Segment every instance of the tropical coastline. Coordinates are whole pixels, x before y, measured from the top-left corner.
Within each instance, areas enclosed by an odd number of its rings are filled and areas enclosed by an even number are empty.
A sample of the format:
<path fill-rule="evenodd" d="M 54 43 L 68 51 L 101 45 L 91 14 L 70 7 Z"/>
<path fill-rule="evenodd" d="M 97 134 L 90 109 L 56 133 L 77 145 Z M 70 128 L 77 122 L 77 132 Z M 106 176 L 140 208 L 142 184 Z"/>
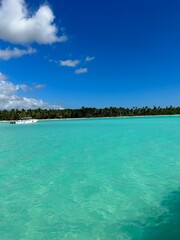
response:
<path fill-rule="evenodd" d="M 39 122 L 48 121 L 65 121 L 86 120 L 91 120 L 95 119 L 93 120 L 102 119 L 123 119 L 130 118 L 128 119 L 135 118 L 148 118 L 165 117 L 179 117 L 180 115 L 180 114 L 172 114 L 170 115 L 151 115 L 135 116 L 124 116 L 108 117 L 98 117 L 82 118 L 57 118 L 51 119 L 53 118 L 45 119 L 38 119 Z M 10 120 L 3 120 L 5 121 L 0 120 L 0 123 L 9 123 L 12 121 Z"/>
<path fill-rule="evenodd" d="M 51 119 L 38 119 L 38 121 L 64 121 L 68 120 L 66 121 L 75 120 L 91 120 L 96 119 L 94 120 L 99 119 L 116 119 L 121 118 L 119 119 L 128 118 L 143 118 L 158 117 L 171 117 L 180 116 L 180 114 L 173 114 L 169 115 L 151 115 L 135 116 L 123 116 L 107 117 L 97 117 L 81 118 L 66 118 L 62 119 L 62 118 L 57 119 L 59 118 Z M 0 120 L 0 123 L 10 123 L 10 120 Z"/>
<path fill-rule="evenodd" d="M 180 46 L 180 27 L 180 1 L 157 1 L 131 0 L 124 1 L 60 0 L 0 0 L 0 134 L 1 138 L 0 149 L 0 240 L 180 240 L 180 70 L 179 66 Z"/>
<path fill-rule="evenodd" d="M 83 120 L 98 119 L 111 119 L 126 118 L 138 118 L 159 117 L 171 117 L 180 116 L 180 114 L 173 114 L 169 115 L 149 115 L 137 116 L 139 115 L 135 116 L 123 116 L 101 117 L 97 117 L 81 118 L 65 118 L 61 119 L 63 118 L 47 119 L 38 119 L 38 121 L 58 121 L 73 120 Z M 0 120 L 0 123 L 8 123 L 12 120 Z"/>
<path fill-rule="evenodd" d="M 135 107 L 131 108 L 116 107 L 102 108 L 93 108 L 83 107 L 79 109 L 26 109 L 28 110 L 22 109 L 4 110 L 0 110 L 0 120 L 4 121 L 5 120 L 16 120 L 22 117 L 31 117 L 39 120 L 42 119 L 73 119 L 86 118 L 117 117 L 127 117 L 150 116 L 159 116 L 176 115 L 180 114 L 180 107 L 174 107 L 170 106 L 165 108 L 157 107 L 149 108 L 151 107 L 145 107 L 139 108 Z"/>

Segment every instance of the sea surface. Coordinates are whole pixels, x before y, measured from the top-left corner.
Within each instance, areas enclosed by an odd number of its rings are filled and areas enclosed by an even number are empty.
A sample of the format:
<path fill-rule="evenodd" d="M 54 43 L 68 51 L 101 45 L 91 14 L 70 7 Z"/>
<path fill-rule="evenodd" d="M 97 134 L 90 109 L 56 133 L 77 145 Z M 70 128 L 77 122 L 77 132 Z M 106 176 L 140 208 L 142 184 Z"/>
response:
<path fill-rule="evenodd" d="M 33 125 L 11 125 L 7 123 L 0 123 L 0 240 L 7 240 L 180 240 L 180 116 L 166 117 L 149 117 L 75 120 L 41 121 Z"/>

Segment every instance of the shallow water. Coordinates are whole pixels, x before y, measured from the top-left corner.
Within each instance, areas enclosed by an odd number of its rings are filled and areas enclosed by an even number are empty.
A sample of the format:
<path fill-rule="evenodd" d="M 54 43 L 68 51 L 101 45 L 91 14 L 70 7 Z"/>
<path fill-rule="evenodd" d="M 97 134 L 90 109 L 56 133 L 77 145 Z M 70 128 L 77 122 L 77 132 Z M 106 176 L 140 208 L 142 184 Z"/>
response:
<path fill-rule="evenodd" d="M 158 117 L 99 119 L 83 120 L 42 121 L 32 125 L 11 125 L 7 123 L 0 123 L 0 134 L 1 138 L 0 149 L 0 236 L 1 240 L 84 240 L 164 240 L 169 239 L 174 240 L 179 239 L 180 233 L 180 116 L 173 117 Z"/>

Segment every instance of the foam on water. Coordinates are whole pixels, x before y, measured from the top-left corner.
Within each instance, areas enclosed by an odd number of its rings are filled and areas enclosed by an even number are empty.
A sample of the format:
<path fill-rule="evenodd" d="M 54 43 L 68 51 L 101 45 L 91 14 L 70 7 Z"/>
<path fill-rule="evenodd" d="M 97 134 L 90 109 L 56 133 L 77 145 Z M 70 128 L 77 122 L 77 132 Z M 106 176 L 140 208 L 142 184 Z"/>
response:
<path fill-rule="evenodd" d="M 43 121 L 33 125 L 12 125 L 4 123 L 0 123 L 0 134 L 1 138 L 0 151 L 0 235 L 2 240 L 31 240 L 47 240 L 51 239 L 70 240 L 122 240 L 179 239 L 180 231 L 180 123 L 180 117 L 147 117 L 143 118 L 101 119 L 62 121 Z"/>

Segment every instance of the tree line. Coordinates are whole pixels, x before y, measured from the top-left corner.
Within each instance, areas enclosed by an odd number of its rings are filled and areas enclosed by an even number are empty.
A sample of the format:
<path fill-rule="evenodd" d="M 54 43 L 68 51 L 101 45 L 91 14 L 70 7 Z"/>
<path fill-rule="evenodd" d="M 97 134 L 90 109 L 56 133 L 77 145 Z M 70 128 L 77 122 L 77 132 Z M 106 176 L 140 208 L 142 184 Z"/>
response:
<path fill-rule="evenodd" d="M 62 110 L 58 109 L 29 109 L 25 110 L 25 109 L 20 110 L 16 109 L 8 110 L 0 110 L 0 120 L 16 120 L 21 118 L 22 117 L 30 117 L 38 119 L 55 119 L 76 118 L 83 118 L 104 117 L 111 117 L 130 116 L 163 115 L 171 115 L 180 114 L 180 107 L 174 107 L 170 106 L 165 108 L 157 107 L 150 108 L 148 107 L 136 108 L 138 107 L 128 108 L 117 107 L 101 108 L 91 108 L 83 107 L 80 109 L 66 109 Z"/>

